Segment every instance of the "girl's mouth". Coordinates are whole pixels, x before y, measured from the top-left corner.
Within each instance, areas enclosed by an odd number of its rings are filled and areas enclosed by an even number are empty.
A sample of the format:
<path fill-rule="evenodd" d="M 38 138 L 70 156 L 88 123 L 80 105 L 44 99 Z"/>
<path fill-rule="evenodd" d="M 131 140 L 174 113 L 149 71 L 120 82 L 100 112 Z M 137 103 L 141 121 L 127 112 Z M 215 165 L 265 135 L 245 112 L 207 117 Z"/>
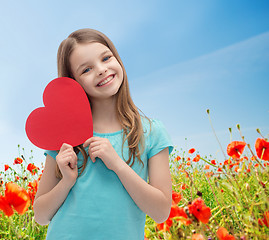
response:
<path fill-rule="evenodd" d="M 100 87 L 108 83 L 113 80 L 115 75 L 111 75 L 109 76 L 97 84 L 98 87 Z"/>

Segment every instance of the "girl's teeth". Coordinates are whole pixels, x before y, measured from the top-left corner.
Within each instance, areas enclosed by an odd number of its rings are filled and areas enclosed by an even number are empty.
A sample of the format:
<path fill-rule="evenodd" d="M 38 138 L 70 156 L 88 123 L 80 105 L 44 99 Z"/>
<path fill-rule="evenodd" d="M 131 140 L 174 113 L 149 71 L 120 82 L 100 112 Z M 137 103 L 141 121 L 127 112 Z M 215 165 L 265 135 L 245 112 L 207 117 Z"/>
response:
<path fill-rule="evenodd" d="M 97 85 L 100 86 L 101 86 L 105 84 L 113 79 L 113 76 L 111 76 L 104 81 Z"/>

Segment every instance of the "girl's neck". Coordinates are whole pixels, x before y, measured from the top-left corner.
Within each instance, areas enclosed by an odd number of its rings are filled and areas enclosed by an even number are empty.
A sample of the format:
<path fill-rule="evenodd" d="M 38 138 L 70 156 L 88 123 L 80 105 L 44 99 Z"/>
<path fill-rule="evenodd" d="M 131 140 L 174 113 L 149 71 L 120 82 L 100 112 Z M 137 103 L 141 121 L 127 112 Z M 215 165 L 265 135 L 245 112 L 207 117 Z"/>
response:
<path fill-rule="evenodd" d="M 110 99 L 99 101 L 92 101 L 91 105 L 92 109 L 93 126 L 93 130 L 98 133 L 110 133 L 118 131 L 122 129 L 122 128 L 118 119 L 116 111 L 116 98 L 112 98 L 114 99 Z"/>

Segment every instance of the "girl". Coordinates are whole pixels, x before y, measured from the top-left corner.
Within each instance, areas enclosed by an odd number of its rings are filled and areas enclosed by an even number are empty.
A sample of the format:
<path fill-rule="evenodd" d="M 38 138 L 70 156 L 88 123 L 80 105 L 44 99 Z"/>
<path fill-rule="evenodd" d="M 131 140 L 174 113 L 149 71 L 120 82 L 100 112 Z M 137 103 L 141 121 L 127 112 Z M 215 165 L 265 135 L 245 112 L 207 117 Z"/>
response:
<path fill-rule="evenodd" d="M 42 225 L 48 225 L 47 240 L 64 239 L 91 239 L 140 240 L 144 239 L 145 218 L 146 214 L 159 223 L 164 222 L 168 217 L 171 205 L 171 180 L 169 168 L 169 154 L 173 148 L 170 138 L 161 122 L 157 120 L 150 120 L 140 115 L 130 96 L 126 72 L 122 62 L 113 44 L 104 34 L 92 29 L 83 29 L 74 32 L 62 42 L 58 50 L 57 60 L 59 77 L 69 77 L 74 79 L 83 87 L 91 103 L 94 135 L 84 143 L 82 147 L 75 148 L 64 143 L 59 152 L 53 151 L 45 151 L 46 161 L 34 204 L 35 220 Z M 55 168 L 59 169 L 55 175 Z"/>

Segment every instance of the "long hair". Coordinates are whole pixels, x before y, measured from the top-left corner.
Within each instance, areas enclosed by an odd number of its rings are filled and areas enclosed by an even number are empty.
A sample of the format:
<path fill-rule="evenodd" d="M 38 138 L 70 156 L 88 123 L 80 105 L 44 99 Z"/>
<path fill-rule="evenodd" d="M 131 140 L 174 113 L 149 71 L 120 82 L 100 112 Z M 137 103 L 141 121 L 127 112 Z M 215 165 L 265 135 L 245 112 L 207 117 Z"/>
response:
<path fill-rule="evenodd" d="M 59 47 L 57 57 L 58 77 L 65 77 L 74 78 L 71 70 L 70 61 L 70 56 L 78 44 L 97 42 L 102 44 L 109 48 L 121 66 L 123 71 L 123 81 L 116 95 L 116 102 L 117 116 L 123 130 L 123 143 L 128 140 L 129 157 L 126 163 L 131 166 L 134 164 L 136 157 L 138 162 L 144 165 L 141 159 L 141 155 L 144 149 L 144 141 L 143 128 L 139 111 L 133 102 L 130 94 L 128 81 L 126 71 L 118 53 L 114 45 L 108 37 L 102 33 L 96 30 L 90 29 L 80 29 L 70 34 L 67 39 L 63 40 Z M 84 159 L 82 170 L 81 174 L 85 168 L 87 161 L 87 153 L 85 156 L 85 151 L 82 146 L 80 146 L 75 148 L 76 152 L 81 151 L 83 155 Z M 57 164 L 56 176 L 61 178 L 61 174 Z M 122 146 L 122 152 L 123 150 L 123 144 Z"/>

